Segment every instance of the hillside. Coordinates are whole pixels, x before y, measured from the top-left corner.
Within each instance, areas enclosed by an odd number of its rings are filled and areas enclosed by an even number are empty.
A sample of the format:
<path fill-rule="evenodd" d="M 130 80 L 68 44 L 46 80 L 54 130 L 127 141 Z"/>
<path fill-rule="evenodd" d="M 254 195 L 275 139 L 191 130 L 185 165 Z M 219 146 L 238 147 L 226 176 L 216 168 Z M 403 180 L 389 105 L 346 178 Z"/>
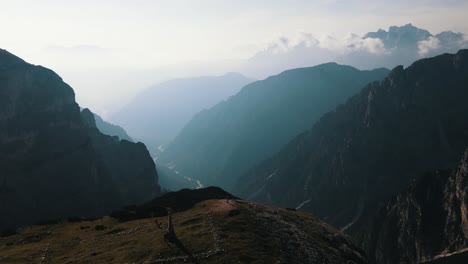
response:
<path fill-rule="evenodd" d="M 289 70 L 261 81 L 254 82 L 244 87 L 238 94 L 208 110 L 203 111 L 196 115 L 161 155 L 157 162 L 168 166 L 183 176 L 198 180 L 204 185 L 215 185 L 229 188 L 236 182 L 239 176 L 251 167 L 274 154 L 293 137 L 312 126 L 323 114 L 331 110 L 364 87 L 367 83 L 384 78 L 388 72 L 385 68 L 371 71 L 361 71 L 349 66 L 344 66 L 333 63 L 329 63 L 313 67 Z"/>
<path fill-rule="evenodd" d="M 211 199 L 198 202 L 191 208 L 172 214 L 175 233 L 183 248 L 192 255 L 193 263 L 354 263 L 359 264 L 367 262 L 362 252 L 346 236 L 307 213 L 271 207 L 239 200 Z M 163 239 L 168 217 L 156 217 L 120 222 L 108 216 L 94 221 L 72 222 L 43 226 L 34 226 L 21 229 L 19 233 L 11 236 L 0 238 L 0 262 L 37 262 L 58 263 L 73 262 L 110 263 L 184 263 L 191 262 L 187 254 L 173 244 L 166 244 Z"/>

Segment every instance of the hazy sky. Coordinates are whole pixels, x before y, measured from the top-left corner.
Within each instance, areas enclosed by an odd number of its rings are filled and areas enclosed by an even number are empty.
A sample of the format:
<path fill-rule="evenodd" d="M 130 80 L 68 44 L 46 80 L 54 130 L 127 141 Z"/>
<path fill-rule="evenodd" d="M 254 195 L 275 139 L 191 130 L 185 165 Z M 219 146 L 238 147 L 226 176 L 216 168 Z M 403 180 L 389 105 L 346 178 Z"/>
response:
<path fill-rule="evenodd" d="M 79 102 L 103 114 L 117 109 L 137 92 L 154 82 L 169 78 L 203 74 L 220 74 L 238 61 L 249 58 L 280 37 L 290 37 L 305 32 L 320 36 L 326 35 L 343 36 L 350 32 L 361 34 L 390 26 L 410 23 L 435 33 L 445 30 L 450 30 L 468 33 L 468 1 L 454 0 L 427 1 L 417 0 L 410 1 L 396 0 L 387 1 L 341 0 L 302 1 L 298 0 L 248 0 L 200 0 L 182 1 L 134 0 L 130 1 L 92 0 L 71 1 L 57 0 L 12 1 L 0 0 L 0 48 L 6 49 L 29 62 L 46 66 L 56 71 L 74 88 Z"/>

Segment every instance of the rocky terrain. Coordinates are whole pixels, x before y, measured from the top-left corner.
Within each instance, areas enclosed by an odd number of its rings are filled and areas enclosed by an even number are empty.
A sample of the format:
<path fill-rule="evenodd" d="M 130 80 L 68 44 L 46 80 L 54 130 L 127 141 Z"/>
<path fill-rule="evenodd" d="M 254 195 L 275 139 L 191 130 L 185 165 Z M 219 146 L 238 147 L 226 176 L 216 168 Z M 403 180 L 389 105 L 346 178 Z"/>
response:
<path fill-rule="evenodd" d="M 464 250 L 468 250 L 468 148 L 458 166 L 455 170 L 439 170 L 425 174 L 419 178 L 407 189 L 395 197 L 387 205 L 380 209 L 372 223 L 366 227 L 372 226 L 372 231 L 362 238 L 362 242 L 369 253 L 369 257 L 379 263 L 416 263 L 430 261 L 436 258 L 442 258 Z"/>
<path fill-rule="evenodd" d="M 172 215 L 174 229 L 179 240 L 191 257 L 175 245 L 163 241 L 167 223 L 167 217 L 154 217 L 122 222 L 112 218 L 106 217 L 92 221 L 72 222 L 23 228 L 16 235 L 0 238 L 0 263 L 24 262 L 41 263 L 62 263 L 71 262 L 104 263 L 255 263 L 367 263 L 364 253 L 351 242 L 348 237 L 309 214 L 298 211 L 271 207 L 235 199 L 211 199 L 210 193 L 220 193 L 219 189 L 205 189 L 194 196 L 204 196 L 202 200 L 189 207 Z M 185 200 L 191 196 L 193 191 L 188 190 L 181 193 L 173 193 L 162 200 Z M 187 198 L 174 198 L 180 195 Z"/>
<path fill-rule="evenodd" d="M 158 179 L 154 163 L 145 146 L 102 134 L 96 127 L 94 116 L 87 108 L 81 112 L 76 102 L 73 89 L 51 70 L 30 64 L 4 50 L 0 50 L 0 213 L 0 229 L 11 228 L 44 220 L 72 216 L 89 216 L 102 215 L 127 204 L 141 203 L 150 199 L 159 193 Z"/>

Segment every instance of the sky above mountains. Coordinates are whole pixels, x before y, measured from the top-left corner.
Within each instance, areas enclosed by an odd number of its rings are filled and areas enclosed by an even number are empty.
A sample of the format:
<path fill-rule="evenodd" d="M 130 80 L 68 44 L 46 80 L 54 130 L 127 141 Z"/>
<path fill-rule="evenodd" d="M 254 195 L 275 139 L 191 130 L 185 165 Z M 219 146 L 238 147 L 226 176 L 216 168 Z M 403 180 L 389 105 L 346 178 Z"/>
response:
<path fill-rule="evenodd" d="M 103 0 L 62 1 L 56 0 L 30 1 L 21 0 L 13 1 L 0 0 L 0 48 L 6 49 L 34 64 L 39 64 L 54 69 L 75 89 L 78 101 L 86 107 L 91 107 L 104 116 L 118 109 L 140 90 L 162 80 L 200 75 L 220 75 L 227 71 L 239 71 L 256 78 L 261 78 L 280 69 L 275 68 L 258 71 L 252 70 L 264 64 L 252 64 L 245 68 L 245 62 L 276 49 L 275 55 L 302 46 L 320 48 L 313 60 L 302 62 L 310 65 L 341 56 L 348 46 L 363 46 L 370 51 L 376 53 L 385 51 L 379 42 L 362 40 L 363 35 L 381 28 L 387 30 L 390 26 L 411 23 L 434 34 L 447 30 L 468 33 L 468 1 L 453 0 L 443 1 L 423 0 L 407 1 L 400 0 L 386 1 L 341 0 L 302 1 L 298 0 L 222 1 L 211 0 L 197 1 L 163 1 L 137 0 L 133 1 Z M 436 40 L 426 40 L 425 46 L 434 47 Z M 326 51 L 332 51 L 334 56 L 329 56 Z"/>

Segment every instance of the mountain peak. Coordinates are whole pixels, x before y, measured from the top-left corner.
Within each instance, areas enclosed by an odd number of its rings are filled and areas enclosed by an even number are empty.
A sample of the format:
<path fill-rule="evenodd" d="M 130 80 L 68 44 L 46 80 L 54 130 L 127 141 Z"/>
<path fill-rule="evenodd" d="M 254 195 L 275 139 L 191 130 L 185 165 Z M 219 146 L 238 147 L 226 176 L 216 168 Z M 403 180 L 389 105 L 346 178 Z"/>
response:
<path fill-rule="evenodd" d="M 410 23 L 402 26 L 390 26 L 388 31 L 380 29 L 376 32 L 370 32 L 366 34 L 363 38 L 373 38 L 382 40 L 386 48 L 405 47 L 409 47 L 416 46 L 419 41 L 425 40 L 429 37 L 433 36 L 429 31 L 416 27 Z"/>

